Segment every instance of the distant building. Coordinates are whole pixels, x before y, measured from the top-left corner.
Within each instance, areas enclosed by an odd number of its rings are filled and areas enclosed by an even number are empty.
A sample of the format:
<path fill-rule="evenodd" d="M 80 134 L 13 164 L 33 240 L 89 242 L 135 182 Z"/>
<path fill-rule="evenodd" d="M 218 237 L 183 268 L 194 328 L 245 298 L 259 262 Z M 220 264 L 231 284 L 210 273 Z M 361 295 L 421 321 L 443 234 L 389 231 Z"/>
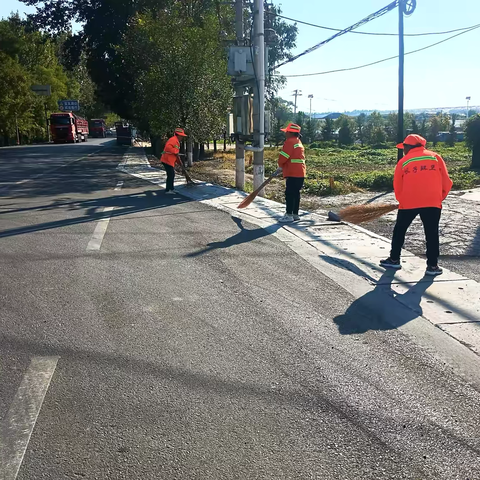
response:
<path fill-rule="evenodd" d="M 319 113 L 312 114 L 312 118 L 319 119 L 317 120 L 323 121 L 327 119 L 335 120 L 339 118 L 339 117 L 344 114 L 336 112 L 331 112 L 333 113 L 327 113 L 317 114 Z"/>

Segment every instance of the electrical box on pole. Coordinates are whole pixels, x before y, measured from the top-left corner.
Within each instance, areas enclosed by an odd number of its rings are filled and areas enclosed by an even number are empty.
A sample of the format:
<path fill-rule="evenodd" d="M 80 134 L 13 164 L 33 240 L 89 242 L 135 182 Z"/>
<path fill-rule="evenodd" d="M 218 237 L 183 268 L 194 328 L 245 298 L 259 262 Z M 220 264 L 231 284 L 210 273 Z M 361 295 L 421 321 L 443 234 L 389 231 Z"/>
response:
<path fill-rule="evenodd" d="M 253 97 L 250 95 L 242 95 L 234 98 L 234 116 L 236 120 L 235 125 L 235 133 L 245 140 L 251 140 L 253 133 Z"/>

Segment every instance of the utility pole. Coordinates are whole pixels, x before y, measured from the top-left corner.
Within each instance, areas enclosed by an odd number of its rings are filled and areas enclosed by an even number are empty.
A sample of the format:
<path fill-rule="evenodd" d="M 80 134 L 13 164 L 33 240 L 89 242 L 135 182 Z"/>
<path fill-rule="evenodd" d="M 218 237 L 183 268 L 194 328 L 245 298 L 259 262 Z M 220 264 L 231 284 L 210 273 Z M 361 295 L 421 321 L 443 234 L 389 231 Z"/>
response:
<path fill-rule="evenodd" d="M 404 0 L 399 0 L 398 13 L 399 11 L 399 74 L 398 97 L 398 115 L 397 138 L 397 143 L 402 143 L 404 140 L 404 72 L 404 7 Z M 399 161 L 403 156 L 403 149 L 398 149 L 397 156 Z"/>
<path fill-rule="evenodd" d="M 46 127 L 46 131 L 48 143 L 50 143 L 50 131 L 48 127 L 48 116 L 47 105 L 46 101 L 44 105 L 45 109 L 45 115 Z"/>
<path fill-rule="evenodd" d="M 298 96 L 302 96 L 302 90 L 295 89 L 292 96 L 296 97 L 295 98 L 294 107 L 294 115 L 296 115 L 297 111 L 297 98 Z"/>
<path fill-rule="evenodd" d="M 265 53 L 264 30 L 264 0 L 254 0 L 254 59 L 255 73 L 254 104 L 255 108 L 254 123 L 254 146 L 252 149 L 254 153 L 253 165 L 254 183 L 254 190 L 261 186 L 264 181 L 264 152 L 265 130 Z M 259 195 L 263 196 L 265 191 L 261 191 Z"/>
<path fill-rule="evenodd" d="M 398 96 L 398 123 L 397 142 L 402 143 L 405 137 L 404 124 L 404 55 L 404 15 L 410 16 L 416 8 L 416 0 L 398 0 L 399 24 L 399 73 Z M 403 157 L 403 150 L 398 148 L 398 161 Z"/>
<path fill-rule="evenodd" d="M 308 97 L 310 101 L 310 114 L 309 118 L 311 122 L 312 119 L 312 99 L 314 98 L 313 94 L 309 94 Z"/>
<path fill-rule="evenodd" d="M 18 120 L 16 112 L 15 115 L 15 121 L 16 131 L 17 145 L 20 145 L 20 138 L 19 133 Z"/>
<path fill-rule="evenodd" d="M 471 97 L 469 96 L 466 97 L 467 108 L 466 117 L 468 121 L 469 115 L 469 102 L 471 99 Z"/>
<path fill-rule="evenodd" d="M 236 142 L 236 175 L 235 180 L 236 188 L 240 190 L 244 190 L 245 184 L 245 153 L 244 144 L 237 135 Z M 236 42 L 237 46 L 244 46 L 243 20 L 243 0 L 235 0 L 235 16 Z M 243 97 L 244 93 L 244 88 L 239 86 L 235 87 L 235 97 Z M 235 127 L 233 131 L 236 131 Z"/>

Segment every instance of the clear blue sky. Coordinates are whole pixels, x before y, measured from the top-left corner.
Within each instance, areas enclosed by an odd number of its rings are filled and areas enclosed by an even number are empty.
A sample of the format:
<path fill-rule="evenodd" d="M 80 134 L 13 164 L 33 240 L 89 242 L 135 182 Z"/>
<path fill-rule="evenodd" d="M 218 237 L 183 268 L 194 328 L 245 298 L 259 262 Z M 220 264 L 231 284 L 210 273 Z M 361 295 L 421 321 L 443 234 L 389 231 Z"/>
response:
<path fill-rule="evenodd" d="M 405 108 L 464 106 L 466 96 L 472 96 L 471 105 L 480 105 L 480 65 L 477 54 L 480 46 L 480 28 L 430 49 L 405 57 Z M 297 103 L 301 109 L 308 112 L 309 108 L 308 94 L 314 94 L 312 111 L 342 111 L 358 109 L 375 109 L 384 110 L 397 108 L 398 70 L 398 60 L 392 60 L 385 63 L 359 70 L 312 77 L 289 78 L 287 88 L 281 92 L 282 97 L 291 99 L 292 89 L 302 89 L 303 95 Z M 355 66 L 398 54 L 398 41 L 396 37 L 380 37 L 346 34 L 323 47 L 279 69 L 283 75 L 324 71 Z M 280 0 L 284 16 L 336 28 L 345 28 L 388 4 L 390 0 L 340 0 L 334 1 L 312 0 Z M 405 18 L 405 33 L 444 31 L 480 23 L 480 0 L 417 0 L 417 8 L 413 15 Z M 298 24 L 299 34 L 295 53 L 299 53 L 336 33 Z M 363 31 L 396 33 L 398 29 L 398 11 L 394 10 L 362 27 Z M 405 37 L 405 51 L 414 50 L 448 37 L 448 35 L 423 37 Z"/>
<path fill-rule="evenodd" d="M 480 64 L 476 54 L 480 46 L 480 28 L 420 53 L 405 57 L 405 108 L 464 106 L 466 96 L 472 96 L 471 105 L 480 105 Z M 309 112 L 308 94 L 313 94 L 313 111 L 342 111 L 358 109 L 397 109 L 397 59 L 382 64 L 360 70 L 312 77 L 291 78 L 281 95 L 290 100 L 293 89 L 301 89 L 304 95 L 298 99 L 299 109 Z M 317 72 L 359 65 L 398 54 L 397 37 L 376 37 L 348 34 L 282 68 L 278 71 L 284 75 Z M 335 1 L 313 0 L 281 0 L 280 4 L 284 15 L 308 22 L 339 28 L 345 28 L 388 4 L 390 0 L 339 0 Z M 411 33 L 450 30 L 480 23 L 480 0 L 417 0 L 417 9 L 413 15 L 405 18 L 405 33 Z M 299 24 L 299 33 L 296 54 L 331 36 L 331 32 Z M 397 11 L 393 11 L 362 27 L 363 31 L 388 32 L 397 33 L 398 17 Z M 409 37 L 405 39 L 406 51 L 420 48 L 450 36 Z M 15 0 L 3 0 L 0 4 L 0 16 L 5 17 L 12 11 L 27 13 L 35 10 Z"/>

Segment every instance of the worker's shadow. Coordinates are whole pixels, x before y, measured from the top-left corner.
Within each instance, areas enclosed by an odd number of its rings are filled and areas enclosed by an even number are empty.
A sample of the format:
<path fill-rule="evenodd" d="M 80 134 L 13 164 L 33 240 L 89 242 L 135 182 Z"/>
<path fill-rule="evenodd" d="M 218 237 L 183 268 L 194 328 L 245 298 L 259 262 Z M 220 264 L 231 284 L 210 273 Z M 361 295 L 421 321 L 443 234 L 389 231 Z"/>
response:
<path fill-rule="evenodd" d="M 240 230 L 239 232 L 223 241 L 210 243 L 203 249 L 186 255 L 187 258 L 195 258 L 215 250 L 228 248 L 233 246 L 251 242 L 253 241 L 270 235 L 283 226 L 280 224 L 276 224 L 271 226 L 267 229 L 262 228 L 248 229 L 244 227 L 240 218 L 231 217 L 234 223 L 238 226 Z"/>
<path fill-rule="evenodd" d="M 412 286 L 406 293 L 397 295 L 392 289 L 392 283 L 396 272 L 388 269 L 379 279 L 374 290 L 361 297 L 352 303 L 345 313 L 334 318 L 340 333 L 344 335 L 365 333 L 370 330 L 389 330 L 397 328 L 421 316 L 423 312 L 420 305 L 422 297 L 433 281 L 433 277 L 425 277 L 420 281 Z M 401 302 L 398 300 L 406 300 Z"/>

